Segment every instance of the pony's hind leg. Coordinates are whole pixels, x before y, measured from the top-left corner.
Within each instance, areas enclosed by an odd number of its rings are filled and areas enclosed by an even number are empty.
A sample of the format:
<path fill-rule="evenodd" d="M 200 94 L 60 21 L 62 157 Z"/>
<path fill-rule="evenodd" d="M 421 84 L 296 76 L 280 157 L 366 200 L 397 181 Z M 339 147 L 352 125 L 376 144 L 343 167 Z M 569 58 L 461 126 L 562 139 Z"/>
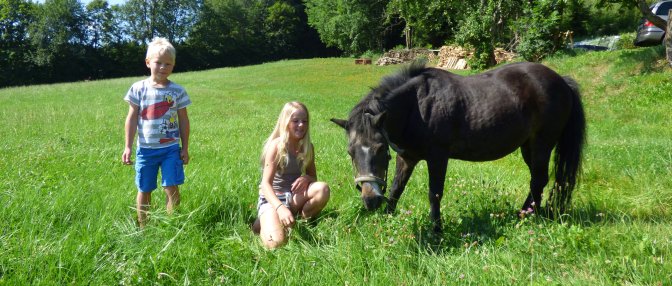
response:
<path fill-rule="evenodd" d="M 551 149 L 538 146 L 534 146 L 529 142 L 528 142 L 521 146 L 521 150 L 524 160 L 528 167 L 531 175 L 530 184 L 530 192 L 522 207 L 521 213 L 523 213 L 532 211 L 536 213 L 541 205 L 543 190 L 549 181 L 548 168 L 549 160 L 550 162 Z"/>
<path fill-rule="evenodd" d="M 429 191 L 428 195 L 430 206 L 430 218 L 433 224 L 433 229 L 435 233 L 442 233 L 442 225 L 440 213 L 440 203 L 443 196 L 446 171 L 447 171 L 448 158 L 443 158 L 439 156 L 440 158 L 428 159 L 427 162 L 429 177 Z"/>

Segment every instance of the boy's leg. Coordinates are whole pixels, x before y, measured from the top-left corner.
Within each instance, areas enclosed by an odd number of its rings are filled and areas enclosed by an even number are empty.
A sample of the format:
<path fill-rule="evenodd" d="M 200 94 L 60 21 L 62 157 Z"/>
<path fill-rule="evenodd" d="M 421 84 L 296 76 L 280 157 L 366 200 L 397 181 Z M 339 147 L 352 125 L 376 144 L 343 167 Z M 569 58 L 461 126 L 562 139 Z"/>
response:
<path fill-rule="evenodd" d="M 151 202 L 151 192 L 138 192 L 136 198 L 137 215 L 138 223 L 140 227 L 144 227 L 146 223 L 147 219 L 147 213 L 149 209 Z"/>
<path fill-rule="evenodd" d="M 164 190 L 166 194 L 166 206 L 167 212 L 168 214 L 172 214 L 175 208 L 179 206 L 180 202 L 180 197 L 179 188 L 176 184 L 175 186 L 170 186 L 164 187 Z"/>
<path fill-rule="evenodd" d="M 144 227 L 147 220 L 147 216 L 151 202 L 151 193 L 157 186 L 157 178 L 159 167 L 159 162 L 157 162 L 154 155 L 156 151 L 151 149 L 143 148 L 138 148 L 136 155 L 136 163 L 135 167 L 136 171 L 136 176 L 135 181 L 138 188 L 138 192 L 136 198 L 136 204 L 139 226 Z"/>
<path fill-rule="evenodd" d="M 166 203 L 167 212 L 171 214 L 180 203 L 179 185 L 184 183 L 185 178 L 184 175 L 183 162 L 180 158 L 180 149 L 178 145 L 167 147 L 164 159 L 161 164 L 162 180 L 162 185 L 167 196 Z"/>

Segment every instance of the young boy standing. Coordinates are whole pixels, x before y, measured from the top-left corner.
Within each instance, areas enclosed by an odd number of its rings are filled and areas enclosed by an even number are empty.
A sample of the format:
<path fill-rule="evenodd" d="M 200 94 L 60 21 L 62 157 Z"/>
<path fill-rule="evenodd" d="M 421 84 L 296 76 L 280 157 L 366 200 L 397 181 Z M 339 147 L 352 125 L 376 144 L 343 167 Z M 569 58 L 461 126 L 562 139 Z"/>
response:
<path fill-rule="evenodd" d="M 135 168 L 136 172 L 135 180 L 138 190 L 136 199 L 138 222 L 140 227 L 144 227 L 147 219 L 147 214 L 151 201 L 152 191 L 157 188 L 157 176 L 160 168 L 162 184 L 167 197 L 166 202 L 167 213 L 172 213 L 173 209 L 180 204 L 180 196 L 178 186 L 184 182 L 184 174 L 183 165 L 189 162 L 188 148 L 189 144 L 189 121 L 186 107 L 192 103 L 184 88 L 168 79 L 172 72 L 175 64 L 176 52 L 171 43 L 164 38 L 155 38 L 148 46 L 145 62 L 151 73 L 151 77 L 133 84 L 123 99 L 129 103 L 129 110 L 125 123 L 125 146 L 122 156 L 122 162 L 127 165 L 132 165 L 131 155 L 133 143 L 137 131 L 138 134 Z"/>

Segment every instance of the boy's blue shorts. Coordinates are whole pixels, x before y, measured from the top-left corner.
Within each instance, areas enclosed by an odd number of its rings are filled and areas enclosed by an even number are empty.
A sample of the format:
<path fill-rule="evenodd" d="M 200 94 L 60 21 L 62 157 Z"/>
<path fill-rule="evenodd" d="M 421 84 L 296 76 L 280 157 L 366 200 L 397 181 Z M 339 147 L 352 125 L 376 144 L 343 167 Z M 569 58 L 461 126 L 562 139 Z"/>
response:
<path fill-rule="evenodd" d="M 163 187 L 179 185 L 184 183 L 184 177 L 183 162 L 180 158 L 180 150 L 179 143 L 168 147 L 155 149 L 147 148 L 137 148 L 135 169 L 136 173 L 135 181 L 138 188 L 139 192 L 151 192 L 157 188 L 157 179 L 159 166 L 161 170 L 162 185 Z"/>

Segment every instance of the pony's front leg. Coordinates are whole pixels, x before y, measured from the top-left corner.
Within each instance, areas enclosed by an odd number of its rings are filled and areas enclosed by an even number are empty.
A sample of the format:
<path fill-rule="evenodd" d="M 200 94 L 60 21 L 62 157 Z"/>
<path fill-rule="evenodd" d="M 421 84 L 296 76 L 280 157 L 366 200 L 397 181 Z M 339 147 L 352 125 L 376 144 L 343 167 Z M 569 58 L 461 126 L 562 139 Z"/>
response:
<path fill-rule="evenodd" d="M 387 213 L 393 213 L 396 209 L 397 204 L 400 197 L 404 191 L 408 181 L 418 161 L 402 157 L 398 155 L 396 157 L 396 168 L 392 186 L 390 190 L 389 199 L 387 203 L 386 210 Z"/>
<path fill-rule="evenodd" d="M 434 226 L 434 231 L 438 233 L 442 232 L 442 225 L 440 213 L 440 203 L 443 196 L 445 176 L 447 171 L 448 157 L 444 158 L 434 158 L 427 160 L 429 179 L 429 192 L 428 194 L 430 206 L 430 218 Z"/>

